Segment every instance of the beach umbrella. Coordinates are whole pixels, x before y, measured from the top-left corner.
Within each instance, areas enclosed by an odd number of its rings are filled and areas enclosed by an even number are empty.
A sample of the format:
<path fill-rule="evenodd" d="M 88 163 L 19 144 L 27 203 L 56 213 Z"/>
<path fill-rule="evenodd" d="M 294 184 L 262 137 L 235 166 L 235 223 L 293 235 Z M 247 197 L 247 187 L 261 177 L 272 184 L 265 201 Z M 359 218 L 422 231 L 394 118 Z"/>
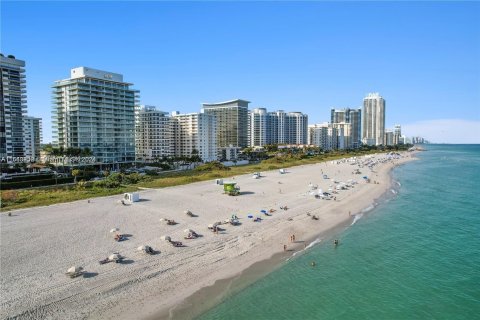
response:
<path fill-rule="evenodd" d="M 112 260 L 117 260 L 121 259 L 121 256 L 118 254 L 113 254 L 109 256 L 108 259 L 114 261 Z"/>
<path fill-rule="evenodd" d="M 166 220 L 164 218 L 160 218 L 159 221 L 161 221 L 161 222 Z"/>
<path fill-rule="evenodd" d="M 249 218 L 253 218 L 253 215 L 249 214 L 248 217 Z"/>
<path fill-rule="evenodd" d="M 165 235 L 161 237 L 162 240 L 169 241 L 171 240 L 170 236 Z"/>
<path fill-rule="evenodd" d="M 189 210 L 185 210 L 184 213 L 187 214 L 191 214 L 191 211 Z"/>
<path fill-rule="evenodd" d="M 146 251 L 147 247 L 148 246 L 143 245 L 141 246 L 140 246 L 136 249 L 139 251 Z"/>
<path fill-rule="evenodd" d="M 119 231 L 119 228 L 112 228 L 110 231 L 110 233 L 113 233 Z"/>
<path fill-rule="evenodd" d="M 195 232 L 193 230 L 189 229 L 185 229 L 184 232 L 186 233 L 190 233 Z"/>
<path fill-rule="evenodd" d="M 364 176 L 363 179 L 368 179 L 368 177 L 366 176 Z"/>
<path fill-rule="evenodd" d="M 67 273 L 77 273 L 83 270 L 83 268 L 81 267 L 73 266 L 67 270 Z"/>
<path fill-rule="evenodd" d="M 268 212 L 266 210 L 262 210 L 259 212 L 266 213 Z"/>

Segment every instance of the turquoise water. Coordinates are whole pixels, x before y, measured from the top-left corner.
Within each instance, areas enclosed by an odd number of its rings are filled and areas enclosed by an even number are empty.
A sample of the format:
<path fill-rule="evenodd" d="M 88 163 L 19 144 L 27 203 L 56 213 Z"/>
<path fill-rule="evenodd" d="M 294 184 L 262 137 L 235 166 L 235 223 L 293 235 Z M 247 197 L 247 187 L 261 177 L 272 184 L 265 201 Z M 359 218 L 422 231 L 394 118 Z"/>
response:
<path fill-rule="evenodd" d="M 289 261 L 283 266 L 199 317 L 200 320 L 223 319 L 437 319 L 480 319 L 480 145 L 429 145 L 426 152 L 418 153 L 419 160 L 394 169 L 393 176 L 397 186 L 398 195 L 382 201 L 378 206 L 340 234 L 334 237 L 340 239 L 340 245 L 334 249 L 330 239 L 325 239 L 318 245 Z M 316 261 L 316 266 L 311 266 L 312 261 Z"/>

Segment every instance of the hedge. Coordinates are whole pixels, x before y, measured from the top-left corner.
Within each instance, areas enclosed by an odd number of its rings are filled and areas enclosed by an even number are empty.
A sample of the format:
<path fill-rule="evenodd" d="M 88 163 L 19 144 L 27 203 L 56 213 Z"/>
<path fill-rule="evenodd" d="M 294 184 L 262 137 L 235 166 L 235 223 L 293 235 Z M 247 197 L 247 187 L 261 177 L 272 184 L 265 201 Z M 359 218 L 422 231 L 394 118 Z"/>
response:
<path fill-rule="evenodd" d="M 72 177 L 64 177 L 66 178 L 48 179 L 40 180 L 36 180 L 17 182 L 1 182 L 0 187 L 1 190 L 19 189 L 24 188 L 43 186 L 47 186 L 51 185 L 60 184 L 70 183 L 74 182 L 74 178 Z"/>

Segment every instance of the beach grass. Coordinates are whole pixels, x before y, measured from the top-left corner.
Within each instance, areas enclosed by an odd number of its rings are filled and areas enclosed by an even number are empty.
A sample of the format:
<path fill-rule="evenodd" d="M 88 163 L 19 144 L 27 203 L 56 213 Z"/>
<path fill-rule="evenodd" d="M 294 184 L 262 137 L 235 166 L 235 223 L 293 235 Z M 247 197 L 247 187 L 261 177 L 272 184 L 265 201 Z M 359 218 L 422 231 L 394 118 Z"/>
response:
<path fill-rule="evenodd" d="M 381 152 L 374 150 L 370 151 L 344 152 L 326 153 L 328 154 L 310 156 L 300 155 L 291 155 L 279 157 L 273 157 L 258 163 L 230 167 L 230 170 L 214 169 L 210 171 L 200 171 L 192 170 L 176 172 L 167 172 L 149 181 L 144 181 L 136 184 L 114 188 L 90 187 L 79 188 L 74 186 L 50 187 L 32 189 L 12 190 L 1 190 L 1 207 L 2 213 L 17 209 L 49 205 L 99 197 L 115 195 L 138 190 L 142 188 L 163 188 L 216 179 L 221 178 L 226 178 L 261 171 L 275 170 L 290 167 L 317 163 L 350 157 Z"/>

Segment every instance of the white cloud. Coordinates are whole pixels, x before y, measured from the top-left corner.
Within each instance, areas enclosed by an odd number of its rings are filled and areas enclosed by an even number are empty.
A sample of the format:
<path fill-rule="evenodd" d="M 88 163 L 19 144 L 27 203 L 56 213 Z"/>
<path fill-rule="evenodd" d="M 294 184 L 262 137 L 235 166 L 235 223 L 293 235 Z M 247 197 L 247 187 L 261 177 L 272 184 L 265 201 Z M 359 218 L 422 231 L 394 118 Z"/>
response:
<path fill-rule="evenodd" d="M 470 144 L 480 144 L 480 121 L 476 120 L 450 119 L 440 119 L 436 120 L 429 120 L 416 122 L 409 124 L 402 124 L 402 134 L 408 137 L 417 136 L 423 137 L 431 142 L 438 143 L 448 143 L 457 144 L 461 143 Z"/>

